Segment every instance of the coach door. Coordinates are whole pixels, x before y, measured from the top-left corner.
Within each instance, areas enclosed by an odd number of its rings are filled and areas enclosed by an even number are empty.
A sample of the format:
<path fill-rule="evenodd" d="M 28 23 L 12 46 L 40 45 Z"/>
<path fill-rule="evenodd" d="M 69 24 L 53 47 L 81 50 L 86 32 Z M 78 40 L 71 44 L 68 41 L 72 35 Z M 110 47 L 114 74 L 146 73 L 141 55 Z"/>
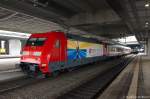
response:
<path fill-rule="evenodd" d="M 62 61 L 61 60 L 61 42 L 58 38 L 55 42 L 55 53 L 52 54 L 55 54 L 55 60 L 58 62 Z"/>
<path fill-rule="evenodd" d="M 103 55 L 105 56 L 109 55 L 108 54 L 107 44 L 103 44 Z"/>
<path fill-rule="evenodd" d="M 61 62 L 66 60 L 66 46 L 65 41 L 61 39 L 57 39 L 55 43 L 55 46 L 56 58 L 57 61 Z"/>

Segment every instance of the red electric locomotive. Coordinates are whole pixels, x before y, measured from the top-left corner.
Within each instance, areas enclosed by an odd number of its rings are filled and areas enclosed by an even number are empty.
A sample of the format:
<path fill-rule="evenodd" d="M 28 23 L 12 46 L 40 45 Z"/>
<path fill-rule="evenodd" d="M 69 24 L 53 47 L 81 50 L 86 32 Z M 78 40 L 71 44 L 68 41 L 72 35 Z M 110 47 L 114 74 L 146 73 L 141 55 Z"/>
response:
<path fill-rule="evenodd" d="M 37 75 L 39 73 L 46 74 L 50 74 L 52 71 L 50 67 L 48 67 L 50 61 L 51 62 L 57 62 L 66 61 L 67 59 L 66 47 L 67 42 L 66 37 L 64 34 L 65 33 L 52 32 L 50 33 L 44 33 L 32 34 L 28 40 L 26 44 L 22 50 L 21 64 L 20 65 L 23 71 L 28 72 L 26 73 L 33 75 L 31 74 Z"/>
<path fill-rule="evenodd" d="M 36 76 L 42 74 L 46 75 L 50 75 L 58 71 L 71 68 L 85 64 L 86 64 L 100 60 L 105 59 L 108 57 L 109 57 L 109 52 L 106 44 L 102 44 L 98 41 L 96 41 L 96 40 L 69 34 L 70 35 L 66 35 L 62 32 L 48 32 L 46 33 L 40 33 L 32 34 L 28 40 L 25 46 L 23 47 L 22 52 L 21 61 L 20 65 L 23 71 L 27 73 L 28 75 L 32 75 Z"/>

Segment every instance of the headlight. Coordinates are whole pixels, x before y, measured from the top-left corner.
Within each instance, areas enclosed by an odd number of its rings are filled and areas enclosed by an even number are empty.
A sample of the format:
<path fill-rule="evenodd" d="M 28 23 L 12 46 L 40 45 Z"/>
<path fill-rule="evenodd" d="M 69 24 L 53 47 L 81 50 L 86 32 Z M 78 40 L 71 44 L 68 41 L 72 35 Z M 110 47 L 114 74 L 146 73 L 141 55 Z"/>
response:
<path fill-rule="evenodd" d="M 41 56 L 41 52 L 34 52 L 33 55 L 36 56 Z"/>
<path fill-rule="evenodd" d="M 29 52 L 28 51 L 24 51 L 23 50 L 22 55 L 29 55 Z"/>
<path fill-rule="evenodd" d="M 46 67 L 46 64 L 42 64 L 41 67 Z"/>

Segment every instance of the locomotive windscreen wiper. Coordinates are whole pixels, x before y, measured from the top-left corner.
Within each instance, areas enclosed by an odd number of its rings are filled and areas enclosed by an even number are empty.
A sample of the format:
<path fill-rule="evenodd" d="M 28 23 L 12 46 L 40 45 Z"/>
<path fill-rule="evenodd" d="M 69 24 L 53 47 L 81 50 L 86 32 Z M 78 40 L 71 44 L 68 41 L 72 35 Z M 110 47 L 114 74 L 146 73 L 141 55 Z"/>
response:
<path fill-rule="evenodd" d="M 44 41 L 45 42 L 47 38 L 31 38 L 27 41 L 27 45 L 30 46 L 40 46 L 44 45 Z"/>

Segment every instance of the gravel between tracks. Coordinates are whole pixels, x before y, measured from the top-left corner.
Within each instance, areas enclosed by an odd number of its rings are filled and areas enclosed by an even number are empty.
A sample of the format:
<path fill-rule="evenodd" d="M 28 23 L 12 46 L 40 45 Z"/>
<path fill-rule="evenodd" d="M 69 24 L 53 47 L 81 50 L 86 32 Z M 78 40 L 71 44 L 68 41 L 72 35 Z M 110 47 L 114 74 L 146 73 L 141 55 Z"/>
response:
<path fill-rule="evenodd" d="M 137 58 L 135 58 L 132 62 L 127 65 L 124 69 L 116 78 L 117 79 L 113 79 L 115 80 L 106 88 L 102 94 L 100 94 L 99 98 L 96 99 L 126 99 L 126 97 L 128 94 L 128 93 L 132 79 L 133 75 L 137 62 Z"/>
<path fill-rule="evenodd" d="M 118 59 L 120 60 L 117 59 L 112 62 L 108 62 L 95 64 L 92 64 L 92 66 L 87 66 L 78 70 L 77 70 L 70 72 L 62 74 L 59 76 L 55 78 L 51 78 L 42 82 L 32 85 L 31 85 L 14 90 L 10 92 L 6 93 L 0 95 L 0 99 L 53 99 L 70 90 L 91 79 L 100 73 L 112 67 L 116 64 L 122 60 Z"/>

